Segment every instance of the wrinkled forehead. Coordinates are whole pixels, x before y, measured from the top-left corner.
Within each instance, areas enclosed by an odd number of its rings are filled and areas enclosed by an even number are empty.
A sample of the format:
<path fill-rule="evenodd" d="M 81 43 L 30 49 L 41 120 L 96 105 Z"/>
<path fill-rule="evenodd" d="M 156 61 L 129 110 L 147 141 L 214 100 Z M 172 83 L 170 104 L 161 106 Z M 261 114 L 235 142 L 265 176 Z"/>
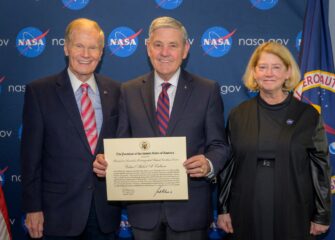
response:
<path fill-rule="evenodd" d="M 91 26 L 85 26 L 80 25 L 75 27 L 69 32 L 68 37 L 66 40 L 72 44 L 75 39 L 77 40 L 84 40 L 82 39 L 85 35 L 86 36 L 85 39 L 89 39 L 92 41 L 96 39 L 97 41 L 96 45 L 97 44 L 101 47 L 105 46 L 104 45 L 104 36 L 102 32 L 97 29 Z M 80 38 L 78 39 L 78 36 L 82 37 Z"/>
<path fill-rule="evenodd" d="M 184 38 L 183 33 L 180 29 L 172 27 L 161 27 L 154 29 L 151 33 L 148 40 L 152 42 L 153 41 L 172 42 L 181 42 L 185 43 L 186 42 Z"/>

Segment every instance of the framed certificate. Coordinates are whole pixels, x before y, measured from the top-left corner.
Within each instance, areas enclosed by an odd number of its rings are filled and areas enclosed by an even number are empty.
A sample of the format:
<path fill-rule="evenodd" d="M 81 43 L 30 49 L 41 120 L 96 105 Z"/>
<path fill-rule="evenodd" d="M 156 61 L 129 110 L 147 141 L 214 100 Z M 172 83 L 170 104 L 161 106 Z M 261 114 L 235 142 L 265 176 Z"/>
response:
<path fill-rule="evenodd" d="M 108 200 L 113 201 L 164 200 L 188 200 L 188 189 L 186 169 L 184 168 L 183 163 L 186 159 L 186 137 L 158 137 L 156 138 L 136 138 L 104 139 L 105 158 L 108 163 L 108 167 L 106 172 L 107 192 Z"/>

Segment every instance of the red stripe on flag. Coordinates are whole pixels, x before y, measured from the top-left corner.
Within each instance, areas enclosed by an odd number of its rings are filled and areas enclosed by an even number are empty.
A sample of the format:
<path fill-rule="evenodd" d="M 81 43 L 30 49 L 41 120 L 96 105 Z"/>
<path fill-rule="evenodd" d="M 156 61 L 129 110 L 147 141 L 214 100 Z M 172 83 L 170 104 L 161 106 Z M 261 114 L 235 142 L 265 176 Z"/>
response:
<path fill-rule="evenodd" d="M 0 219 L 0 236 L 1 240 L 11 240 L 12 238 L 11 232 L 10 229 L 10 223 L 8 215 L 8 213 L 5 200 L 4 193 L 3 193 L 1 185 L 0 186 L 0 212 L 1 210 Z"/>

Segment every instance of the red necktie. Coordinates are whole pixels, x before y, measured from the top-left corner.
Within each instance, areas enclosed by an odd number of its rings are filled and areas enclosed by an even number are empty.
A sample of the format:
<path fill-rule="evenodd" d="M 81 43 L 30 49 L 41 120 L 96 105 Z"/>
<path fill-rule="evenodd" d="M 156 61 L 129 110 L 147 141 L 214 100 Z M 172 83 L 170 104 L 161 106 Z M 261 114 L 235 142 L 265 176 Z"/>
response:
<path fill-rule="evenodd" d="M 97 129 L 96 124 L 95 113 L 93 108 L 92 103 L 88 95 L 88 89 L 89 85 L 85 83 L 81 85 L 82 92 L 81 103 L 81 116 L 86 136 L 88 140 L 91 150 L 92 154 L 94 154 L 96 148 L 98 137 Z"/>
<path fill-rule="evenodd" d="M 169 101 L 169 97 L 167 93 L 168 88 L 172 85 L 169 83 L 163 83 L 162 86 L 162 90 L 159 96 L 157 104 L 157 112 L 156 114 L 158 125 L 159 130 L 162 136 L 165 136 L 168 128 L 169 118 L 169 112 L 170 106 Z"/>

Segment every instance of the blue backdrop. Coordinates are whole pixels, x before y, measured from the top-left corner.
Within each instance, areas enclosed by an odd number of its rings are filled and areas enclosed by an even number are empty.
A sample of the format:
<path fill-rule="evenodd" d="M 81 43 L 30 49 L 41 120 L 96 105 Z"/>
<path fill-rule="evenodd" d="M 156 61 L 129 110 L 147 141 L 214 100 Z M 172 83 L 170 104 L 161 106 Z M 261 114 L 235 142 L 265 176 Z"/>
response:
<path fill-rule="evenodd" d="M 188 30 L 191 47 L 189 56 L 184 67 L 194 73 L 217 81 L 221 87 L 221 94 L 225 104 L 225 117 L 233 107 L 253 95 L 243 87 L 241 79 L 248 60 L 254 48 L 265 41 L 275 41 L 286 45 L 298 59 L 306 0 L 295 1 L 287 0 L 98 0 L 0 0 L 0 173 L 0 178 L 7 200 L 14 240 L 26 239 L 26 233 L 22 223 L 24 216 L 20 209 L 21 203 L 21 180 L 19 160 L 19 153 L 21 133 L 21 116 L 25 84 L 35 79 L 58 72 L 66 66 L 63 50 L 65 28 L 70 21 L 79 17 L 86 17 L 97 21 L 104 30 L 106 38 L 106 48 L 99 72 L 121 82 L 123 82 L 149 71 L 150 67 L 146 52 L 145 44 L 149 24 L 155 17 L 167 15 L 181 20 Z M 123 39 L 133 35 L 127 42 Z"/>

